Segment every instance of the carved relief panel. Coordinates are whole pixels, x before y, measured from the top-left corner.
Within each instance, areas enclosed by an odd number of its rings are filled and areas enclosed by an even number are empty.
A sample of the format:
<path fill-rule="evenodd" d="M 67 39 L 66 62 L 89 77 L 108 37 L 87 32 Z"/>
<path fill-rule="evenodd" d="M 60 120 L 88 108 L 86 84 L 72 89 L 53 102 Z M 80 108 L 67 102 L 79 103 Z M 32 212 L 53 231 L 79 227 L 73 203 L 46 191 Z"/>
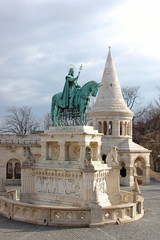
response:
<path fill-rule="evenodd" d="M 59 142 L 47 142 L 47 146 L 46 144 L 47 150 L 47 160 L 57 160 L 59 158 L 60 152 L 60 147 L 58 143 Z"/>
<path fill-rule="evenodd" d="M 50 193 L 55 194 L 68 196 L 75 197 L 80 197 L 81 195 L 81 183 L 80 179 L 66 178 L 50 177 L 36 176 L 36 184 L 35 188 L 36 192 L 41 193 Z"/>
<path fill-rule="evenodd" d="M 66 155 L 65 153 L 66 157 L 65 155 L 66 160 L 73 160 L 71 161 L 78 160 L 80 157 L 80 147 L 77 142 L 66 142 L 65 147 L 65 151 Z"/>

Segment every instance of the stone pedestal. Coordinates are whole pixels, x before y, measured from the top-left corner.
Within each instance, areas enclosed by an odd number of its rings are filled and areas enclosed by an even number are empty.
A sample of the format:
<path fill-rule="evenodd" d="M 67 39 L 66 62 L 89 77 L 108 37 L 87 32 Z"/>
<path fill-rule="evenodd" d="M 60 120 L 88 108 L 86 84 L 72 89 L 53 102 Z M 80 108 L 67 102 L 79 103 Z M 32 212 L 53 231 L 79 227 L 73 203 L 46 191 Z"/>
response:
<path fill-rule="evenodd" d="M 93 193 L 96 188 L 98 199 L 98 206 L 108 206 L 114 203 L 120 203 L 119 182 L 119 167 L 115 166 L 109 168 L 107 164 L 102 164 L 101 159 L 101 140 L 102 134 L 98 133 L 98 131 L 93 129 L 93 127 L 81 126 L 71 126 L 69 127 L 53 127 L 41 134 L 41 140 L 42 152 L 40 161 L 34 163 L 30 166 L 24 165 L 22 168 L 22 182 L 21 201 L 34 204 L 43 204 L 59 206 L 73 206 L 90 207 L 92 203 Z M 92 158 L 90 162 L 86 158 L 86 146 L 90 146 L 92 150 Z"/>

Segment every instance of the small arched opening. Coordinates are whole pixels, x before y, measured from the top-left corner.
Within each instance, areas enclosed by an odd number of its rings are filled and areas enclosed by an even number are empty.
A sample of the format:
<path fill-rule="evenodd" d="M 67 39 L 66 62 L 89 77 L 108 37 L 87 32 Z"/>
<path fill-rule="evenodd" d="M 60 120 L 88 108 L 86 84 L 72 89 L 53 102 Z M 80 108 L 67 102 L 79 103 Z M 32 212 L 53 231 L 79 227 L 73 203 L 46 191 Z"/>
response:
<path fill-rule="evenodd" d="M 112 121 L 110 121 L 108 127 L 108 134 L 111 135 L 112 135 Z"/>
<path fill-rule="evenodd" d="M 122 136 L 122 134 L 123 122 L 121 120 L 120 125 L 120 136 Z"/>
<path fill-rule="evenodd" d="M 103 133 L 104 131 L 104 135 L 107 135 L 107 123 L 108 122 L 104 121 L 104 128 L 103 131 L 104 129 Z"/>
<path fill-rule="evenodd" d="M 122 167 L 120 171 L 120 176 L 124 178 L 125 176 L 126 178 L 127 172 L 127 171 L 125 167 L 125 163 L 123 162 L 122 161 L 121 166 Z"/>
<path fill-rule="evenodd" d="M 120 171 L 121 178 L 122 177 L 126 177 L 127 173 L 126 175 L 126 168 L 124 167 L 122 167 Z"/>
<path fill-rule="evenodd" d="M 107 158 L 106 154 L 103 154 L 102 156 L 102 160 L 103 160 L 105 164 L 106 162 L 106 158 Z"/>

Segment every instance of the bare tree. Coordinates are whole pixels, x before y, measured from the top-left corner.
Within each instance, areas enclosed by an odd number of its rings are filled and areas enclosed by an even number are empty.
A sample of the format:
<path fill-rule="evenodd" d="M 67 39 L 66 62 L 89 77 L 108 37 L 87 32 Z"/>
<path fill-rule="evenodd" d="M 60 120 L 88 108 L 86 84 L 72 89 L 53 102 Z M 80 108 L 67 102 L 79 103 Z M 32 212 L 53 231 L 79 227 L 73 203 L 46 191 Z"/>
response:
<path fill-rule="evenodd" d="M 52 126 L 53 125 L 51 119 L 51 114 L 50 113 L 46 113 L 46 116 L 45 114 L 43 122 L 44 126 L 44 130 L 48 130 L 50 126 Z"/>
<path fill-rule="evenodd" d="M 141 98 L 139 96 L 139 92 L 138 92 L 140 87 L 139 86 L 131 87 L 125 86 L 127 87 L 123 87 L 122 90 L 122 94 L 125 101 L 128 107 L 131 109 L 135 106 L 136 102 L 138 104 L 139 102 L 137 101 Z"/>
<path fill-rule="evenodd" d="M 31 132 L 36 130 L 39 126 L 38 122 L 34 120 L 33 114 L 30 107 L 26 106 L 18 107 L 13 106 L 13 107 L 8 108 L 7 112 L 8 114 L 6 120 L 6 125 L 9 130 L 14 133 L 17 134 L 23 135 L 31 133 Z"/>

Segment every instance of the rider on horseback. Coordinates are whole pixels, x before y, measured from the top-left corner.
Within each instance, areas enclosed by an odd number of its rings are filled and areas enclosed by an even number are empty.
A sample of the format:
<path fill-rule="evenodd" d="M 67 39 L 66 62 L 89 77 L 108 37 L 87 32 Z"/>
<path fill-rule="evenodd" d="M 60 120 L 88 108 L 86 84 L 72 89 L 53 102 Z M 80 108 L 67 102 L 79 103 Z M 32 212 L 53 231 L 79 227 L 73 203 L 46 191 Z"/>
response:
<path fill-rule="evenodd" d="M 70 107 L 68 108 L 73 108 L 74 106 L 74 98 L 77 92 L 81 87 L 77 84 L 77 81 L 79 77 L 79 73 L 77 77 L 74 77 L 74 69 L 72 66 L 69 70 L 67 77 L 66 75 L 66 80 L 62 94 L 62 98 L 61 96 L 62 102 L 62 106 L 65 108 Z"/>

